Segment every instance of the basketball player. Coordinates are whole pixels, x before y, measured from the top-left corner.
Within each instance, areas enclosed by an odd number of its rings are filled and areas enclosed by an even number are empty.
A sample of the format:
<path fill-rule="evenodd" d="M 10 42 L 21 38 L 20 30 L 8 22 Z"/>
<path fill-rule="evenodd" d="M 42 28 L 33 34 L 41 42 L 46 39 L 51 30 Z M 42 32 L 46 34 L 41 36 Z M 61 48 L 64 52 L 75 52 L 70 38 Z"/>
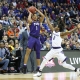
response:
<path fill-rule="evenodd" d="M 29 55 L 32 49 L 33 49 L 33 47 L 36 52 L 37 66 L 37 71 L 39 69 L 40 63 L 40 47 L 41 49 L 39 37 L 40 33 L 40 24 L 43 22 L 44 18 L 44 14 L 40 11 L 37 9 L 36 8 L 36 13 L 32 14 L 29 10 L 29 12 L 28 21 L 30 29 L 30 36 L 28 42 L 28 44 L 25 56 L 24 61 L 24 65 L 22 69 L 22 71 L 25 75 L 27 66 L 26 64 L 28 60 Z M 38 12 L 40 16 L 40 18 L 38 21 L 38 15 L 36 14 Z"/>
<path fill-rule="evenodd" d="M 65 68 L 67 68 L 79 73 L 79 69 L 76 68 L 71 65 L 66 63 L 66 61 L 67 57 L 63 54 L 63 48 L 61 46 L 62 38 L 67 35 L 72 33 L 73 32 L 77 29 L 80 28 L 80 24 L 79 24 L 73 29 L 69 31 L 65 32 L 60 32 L 63 31 L 64 27 L 59 25 L 62 23 L 55 25 L 57 26 L 52 26 L 46 14 L 46 13 L 45 11 L 46 19 L 48 24 L 50 29 L 51 29 L 53 33 L 52 34 L 52 48 L 46 55 L 40 66 L 39 71 L 35 74 L 32 76 L 36 77 L 40 77 L 41 75 L 41 73 L 43 69 L 44 68 L 46 63 L 51 59 L 53 58 L 57 58 L 59 61 L 60 59 L 61 65 L 62 66 Z"/>

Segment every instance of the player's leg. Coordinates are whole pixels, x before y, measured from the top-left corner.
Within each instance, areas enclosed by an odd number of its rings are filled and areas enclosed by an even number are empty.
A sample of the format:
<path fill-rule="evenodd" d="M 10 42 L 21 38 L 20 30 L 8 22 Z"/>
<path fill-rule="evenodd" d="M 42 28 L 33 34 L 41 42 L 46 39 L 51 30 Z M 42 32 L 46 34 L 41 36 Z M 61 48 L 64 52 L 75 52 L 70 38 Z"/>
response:
<path fill-rule="evenodd" d="M 30 58 L 31 68 L 31 72 L 34 72 L 35 70 L 35 66 L 34 55 L 34 51 L 32 50 L 30 54 Z"/>
<path fill-rule="evenodd" d="M 35 40 L 31 37 L 30 37 L 28 41 L 27 47 L 28 46 L 26 50 L 26 53 L 24 59 L 24 63 L 22 72 L 25 74 L 26 72 L 27 64 L 29 56 L 34 45 Z"/>
<path fill-rule="evenodd" d="M 78 68 L 73 67 L 71 64 L 66 63 L 66 62 L 65 60 L 62 64 L 63 67 L 71 70 L 77 72 L 78 75 L 80 75 L 80 69 Z"/>
<path fill-rule="evenodd" d="M 36 52 L 36 57 L 37 67 L 36 71 L 40 70 L 39 69 L 40 63 L 40 48 L 41 50 L 40 40 L 38 39 L 36 39 L 36 44 L 35 42 L 34 48 Z"/>
<path fill-rule="evenodd" d="M 60 52 L 58 56 L 57 57 L 60 62 L 61 62 L 61 66 L 64 66 L 62 67 L 67 68 L 76 72 L 78 71 L 78 69 L 69 64 L 66 63 L 67 57 L 63 54 L 65 53 Z"/>
<path fill-rule="evenodd" d="M 28 48 L 27 47 L 25 56 L 24 60 L 24 64 L 25 66 L 27 62 L 30 54 L 31 50 L 32 49 Z"/>
<path fill-rule="evenodd" d="M 44 68 L 46 63 L 52 58 L 53 58 L 54 51 L 51 49 L 46 55 L 43 60 L 40 66 L 39 71 L 35 74 L 32 76 L 37 76 L 37 77 L 41 76 L 41 73 L 43 69 Z"/>

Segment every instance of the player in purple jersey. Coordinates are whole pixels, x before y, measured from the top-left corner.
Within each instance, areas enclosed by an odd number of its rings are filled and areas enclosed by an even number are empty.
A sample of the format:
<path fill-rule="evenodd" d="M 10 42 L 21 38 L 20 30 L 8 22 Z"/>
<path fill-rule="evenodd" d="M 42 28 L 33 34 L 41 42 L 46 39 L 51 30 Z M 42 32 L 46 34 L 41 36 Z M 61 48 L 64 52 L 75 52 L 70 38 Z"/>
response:
<path fill-rule="evenodd" d="M 39 37 L 40 33 L 40 24 L 43 22 L 44 18 L 44 14 L 40 11 L 37 9 L 36 8 L 36 13 L 34 14 L 33 14 L 29 11 L 28 21 L 30 29 L 30 36 L 28 42 L 27 48 L 24 60 L 24 65 L 22 69 L 22 71 L 25 75 L 27 66 L 26 64 L 28 60 L 29 55 L 32 49 L 34 49 L 36 52 L 37 65 L 37 69 L 39 69 L 40 63 L 40 47 L 41 49 Z M 38 15 L 36 14 L 38 12 L 40 16 L 40 19 L 38 19 Z"/>

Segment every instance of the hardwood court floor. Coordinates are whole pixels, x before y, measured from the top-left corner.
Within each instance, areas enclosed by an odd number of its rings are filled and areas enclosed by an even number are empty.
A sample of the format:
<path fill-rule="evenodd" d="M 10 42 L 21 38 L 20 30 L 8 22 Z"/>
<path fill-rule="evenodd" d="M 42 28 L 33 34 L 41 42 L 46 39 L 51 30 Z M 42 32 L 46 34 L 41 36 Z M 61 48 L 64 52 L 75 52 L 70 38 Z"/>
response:
<path fill-rule="evenodd" d="M 14 73 L 16 74 L 0 74 L 0 80 L 80 80 L 80 77 L 77 77 L 77 74 L 73 72 L 60 72 L 58 73 L 45 73 L 41 75 L 43 76 L 39 77 L 33 77 L 33 74 L 28 73 L 26 74 L 22 74 L 20 73 L 21 74 Z"/>

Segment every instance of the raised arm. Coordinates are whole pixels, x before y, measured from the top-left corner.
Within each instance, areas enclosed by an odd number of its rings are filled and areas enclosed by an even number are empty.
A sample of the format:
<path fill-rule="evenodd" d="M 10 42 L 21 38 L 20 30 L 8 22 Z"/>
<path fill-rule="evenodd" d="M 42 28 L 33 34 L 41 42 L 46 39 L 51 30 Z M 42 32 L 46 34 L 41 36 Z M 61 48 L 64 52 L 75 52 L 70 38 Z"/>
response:
<path fill-rule="evenodd" d="M 32 22 L 31 16 L 32 14 L 28 9 L 29 14 L 28 19 L 27 19 L 29 24 L 33 23 Z"/>
<path fill-rule="evenodd" d="M 36 8 L 36 10 L 40 15 L 41 16 L 40 19 L 40 23 L 42 23 L 45 17 L 43 13 L 39 10 Z"/>
<path fill-rule="evenodd" d="M 51 31 L 54 31 L 54 27 L 50 22 L 48 17 L 46 11 L 45 12 L 46 20 L 48 24 Z"/>
<path fill-rule="evenodd" d="M 80 22 L 79 25 L 78 23 L 76 27 L 75 25 L 75 28 L 71 30 L 66 32 L 62 32 L 60 33 L 61 37 L 63 37 L 74 32 L 76 30 L 80 28 Z"/>

